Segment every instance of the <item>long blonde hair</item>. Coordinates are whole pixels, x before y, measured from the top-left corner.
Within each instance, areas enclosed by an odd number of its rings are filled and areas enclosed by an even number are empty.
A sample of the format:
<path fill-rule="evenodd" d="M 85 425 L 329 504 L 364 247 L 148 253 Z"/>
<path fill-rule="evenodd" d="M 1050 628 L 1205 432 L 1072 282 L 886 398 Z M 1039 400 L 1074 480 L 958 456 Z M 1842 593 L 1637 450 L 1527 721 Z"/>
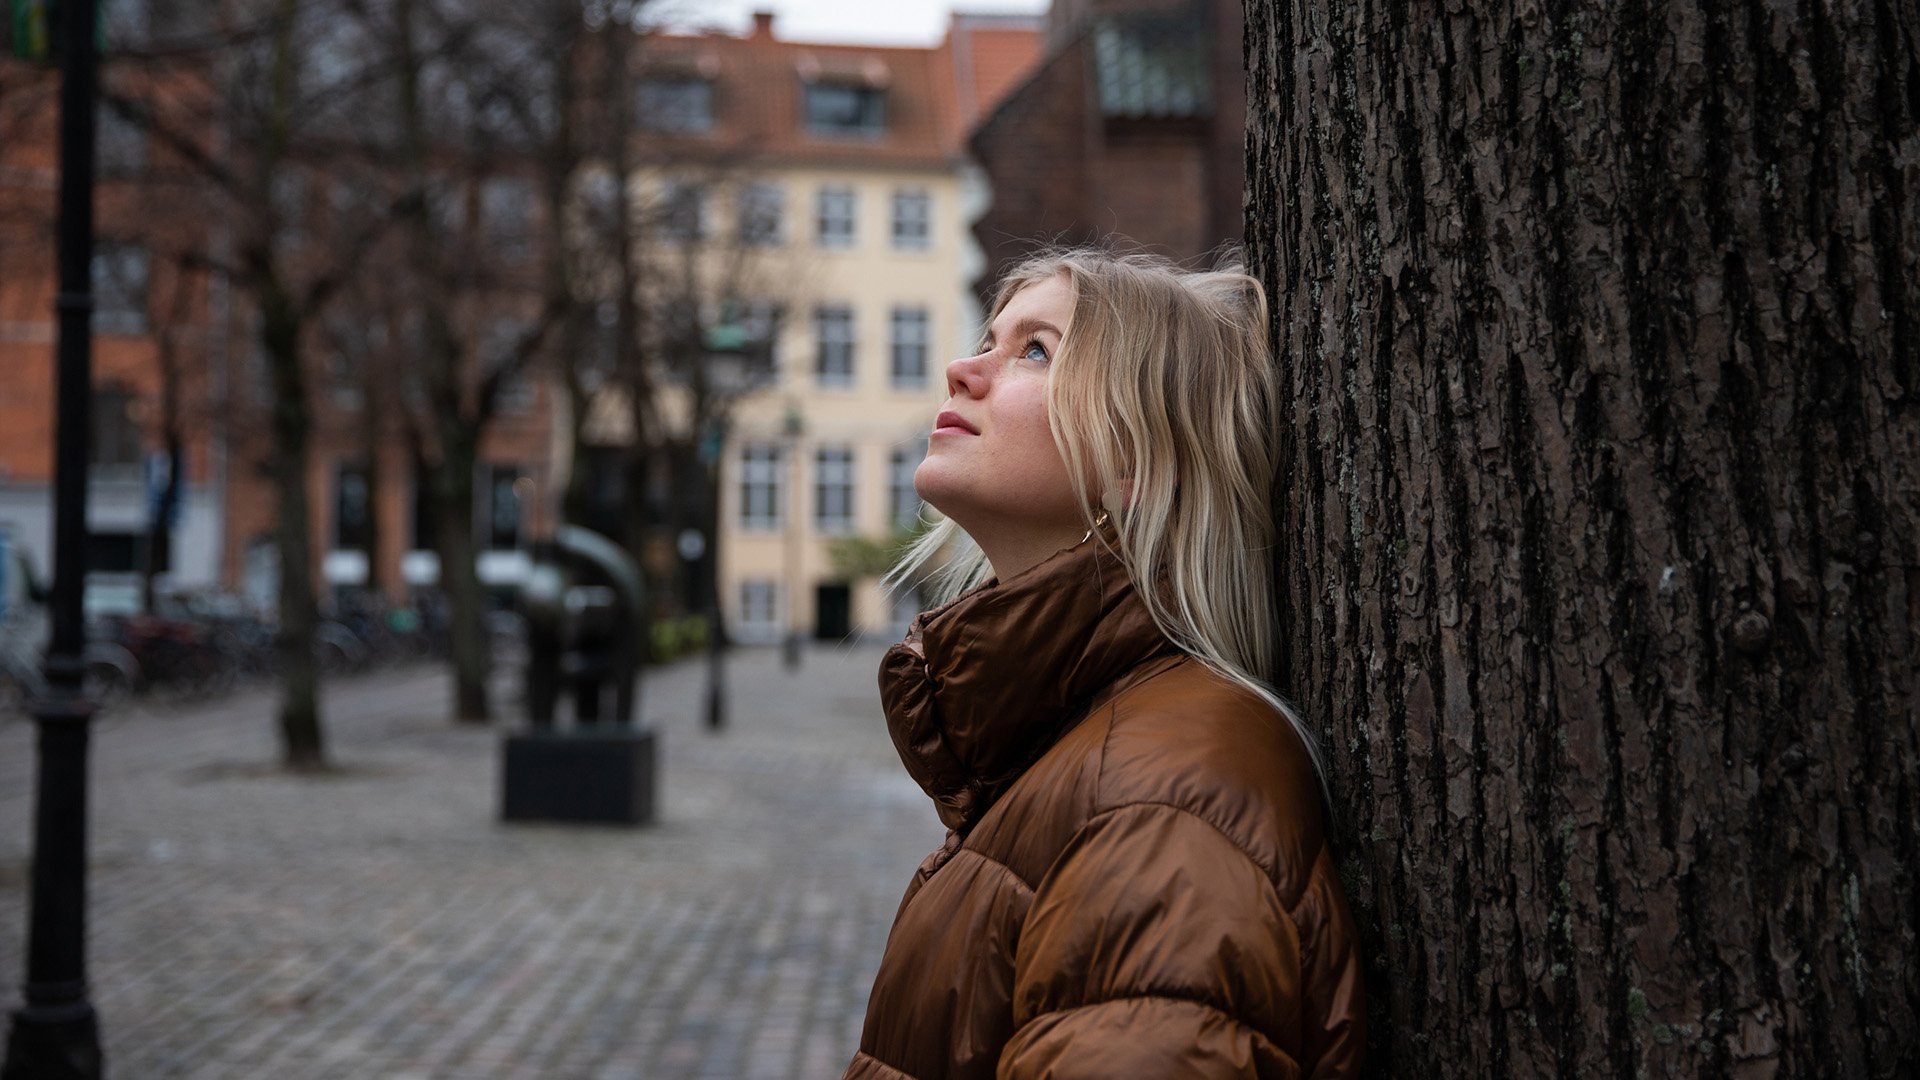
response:
<path fill-rule="evenodd" d="M 1271 683 L 1279 655 L 1271 565 L 1274 526 L 1269 495 L 1278 465 L 1276 438 L 1280 382 L 1267 345 L 1267 302 L 1260 283 L 1234 266 L 1207 272 L 1187 271 L 1160 257 L 1070 249 L 1043 252 L 1015 266 L 999 283 L 989 323 L 1021 289 L 1064 274 L 1073 293 L 1073 311 L 1048 372 L 1049 423 L 1089 528 L 1106 511 L 1118 540 L 1114 547 L 1154 622 L 1174 645 L 1273 705 L 1302 740 L 1322 778 L 1325 774 L 1318 739 Z M 949 545 L 956 549 L 943 569 L 929 577 L 933 602 L 939 603 L 990 578 L 987 558 L 950 518 L 923 533 L 888 576 L 889 586 L 913 579 Z"/>

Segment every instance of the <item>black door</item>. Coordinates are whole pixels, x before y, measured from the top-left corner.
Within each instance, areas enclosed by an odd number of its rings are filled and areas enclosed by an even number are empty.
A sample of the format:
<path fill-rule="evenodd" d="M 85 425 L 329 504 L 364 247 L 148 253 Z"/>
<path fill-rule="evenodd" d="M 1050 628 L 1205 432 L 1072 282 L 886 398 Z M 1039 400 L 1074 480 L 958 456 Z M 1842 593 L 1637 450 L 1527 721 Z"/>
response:
<path fill-rule="evenodd" d="M 841 641 L 851 635 L 851 594 L 849 585 L 842 583 L 818 584 L 816 594 L 816 618 L 815 637 L 819 640 Z"/>

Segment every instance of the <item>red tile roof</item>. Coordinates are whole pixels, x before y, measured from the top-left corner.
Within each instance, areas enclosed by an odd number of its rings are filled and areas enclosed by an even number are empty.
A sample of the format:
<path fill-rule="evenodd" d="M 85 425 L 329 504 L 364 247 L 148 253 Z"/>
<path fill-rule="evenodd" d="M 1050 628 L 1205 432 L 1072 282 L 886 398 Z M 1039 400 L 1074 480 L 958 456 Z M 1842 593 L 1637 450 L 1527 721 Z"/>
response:
<path fill-rule="evenodd" d="M 754 31 L 743 38 L 720 33 L 649 35 L 633 52 L 637 75 L 697 76 L 712 82 L 712 130 L 696 134 L 648 133 L 645 151 L 662 158 L 691 154 L 730 157 L 761 164 L 846 166 L 859 165 L 946 169 L 961 159 L 970 127 L 1033 69 L 1044 42 L 1038 18 L 956 15 L 946 40 L 932 48 L 789 42 L 775 37 L 770 18 L 757 19 Z M 825 134 L 809 130 L 803 117 L 803 87 L 819 80 L 878 88 L 885 92 L 885 129 L 873 136 Z"/>

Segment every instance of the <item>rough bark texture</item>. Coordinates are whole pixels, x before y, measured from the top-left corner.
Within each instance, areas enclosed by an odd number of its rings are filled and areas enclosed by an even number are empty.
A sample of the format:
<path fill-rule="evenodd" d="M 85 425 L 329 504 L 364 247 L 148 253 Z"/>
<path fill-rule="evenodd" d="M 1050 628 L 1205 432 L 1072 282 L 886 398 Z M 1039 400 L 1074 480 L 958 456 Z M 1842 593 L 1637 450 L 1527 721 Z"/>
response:
<path fill-rule="evenodd" d="M 434 506 L 439 522 L 440 585 L 447 597 L 451 617 L 450 636 L 455 721 L 482 725 L 491 719 L 487 691 L 491 657 L 486 622 L 487 609 L 476 567 L 478 548 L 474 534 L 475 506 L 474 480 L 478 461 L 477 431 L 462 426 L 456 413 L 452 422 L 440 424 L 439 438 L 442 457 L 433 468 Z"/>
<path fill-rule="evenodd" d="M 1249 0 L 1249 246 L 1274 300 L 1276 346 L 1291 395 L 1279 512 L 1289 688 L 1326 730 L 1350 889 L 1371 938 L 1374 1072 L 1394 1076 L 1897 1076 L 1920 1070 L 1919 758 L 1916 747 L 1920 609 L 1920 20 L 1911 4 L 1621 3 L 1436 5 Z"/>
<path fill-rule="evenodd" d="M 258 273 L 264 347 L 268 357 L 273 388 L 271 470 L 277 495 L 276 543 L 279 553 L 277 660 L 284 690 L 279 713 L 283 761 L 291 769 L 317 769 L 327 764 L 319 713 L 319 687 L 313 640 L 318 620 L 314 591 L 310 509 L 307 483 L 312 423 L 300 357 L 300 323 L 289 300 L 269 272 Z"/>

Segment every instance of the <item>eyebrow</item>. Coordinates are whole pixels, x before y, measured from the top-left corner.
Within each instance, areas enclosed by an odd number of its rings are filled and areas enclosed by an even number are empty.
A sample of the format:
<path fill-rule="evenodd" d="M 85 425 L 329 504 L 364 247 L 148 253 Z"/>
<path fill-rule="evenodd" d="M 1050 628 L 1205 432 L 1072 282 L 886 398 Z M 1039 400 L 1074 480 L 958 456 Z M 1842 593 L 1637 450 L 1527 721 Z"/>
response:
<path fill-rule="evenodd" d="M 1064 334 L 1051 323 L 1041 320 L 1030 318 L 1025 318 L 1016 322 L 1011 329 L 1013 337 L 1019 337 L 1038 331 L 1049 331 L 1058 338 L 1063 338 Z M 983 336 L 983 340 L 990 344 L 996 340 L 992 327 L 987 327 Z"/>

